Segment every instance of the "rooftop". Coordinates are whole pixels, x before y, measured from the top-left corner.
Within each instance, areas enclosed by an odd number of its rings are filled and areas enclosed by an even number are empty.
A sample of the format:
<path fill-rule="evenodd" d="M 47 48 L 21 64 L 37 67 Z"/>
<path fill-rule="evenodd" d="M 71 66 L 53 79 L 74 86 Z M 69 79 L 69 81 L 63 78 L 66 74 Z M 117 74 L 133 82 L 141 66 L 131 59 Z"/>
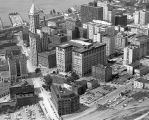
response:
<path fill-rule="evenodd" d="M 50 55 L 55 54 L 57 52 L 54 50 L 50 51 L 49 51 L 38 53 L 38 55 L 46 58 Z"/>
<path fill-rule="evenodd" d="M 138 78 L 136 81 L 144 83 L 149 83 L 149 80 L 142 78 Z"/>
<path fill-rule="evenodd" d="M 94 67 L 99 67 L 103 69 L 111 66 L 99 64 Z"/>
<path fill-rule="evenodd" d="M 83 40 L 70 40 L 70 42 L 78 43 L 79 44 L 87 46 L 91 45 L 92 43 L 81 41 Z"/>
<path fill-rule="evenodd" d="M 4 71 L 0 73 L 1 77 L 9 77 L 10 76 L 9 71 Z"/>
<path fill-rule="evenodd" d="M 10 87 L 10 93 L 13 94 L 25 93 L 34 92 L 34 86 L 31 79 L 29 80 L 22 81 L 21 83 L 20 83 Z"/>
<path fill-rule="evenodd" d="M 54 91 L 58 98 L 63 98 L 72 97 L 76 94 L 75 93 L 65 88 L 64 88 L 60 85 L 52 85 L 52 87 Z"/>
<path fill-rule="evenodd" d="M 22 54 L 21 53 L 21 48 L 22 47 L 15 46 L 8 48 L 6 51 L 6 57 L 14 56 Z"/>
<path fill-rule="evenodd" d="M 95 43 L 93 44 L 89 47 L 85 47 L 73 49 L 74 52 L 77 52 L 82 53 L 90 50 L 96 48 L 103 46 L 107 46 L 106 45 L 105 43 Z"/>
<path fill-rule="evenodd" d="M 64 48 L 66 48 L 71 46 L 73 46 L 68 43 L 64 43 L 64 44 L 59 45 L 59 47 Z"/>

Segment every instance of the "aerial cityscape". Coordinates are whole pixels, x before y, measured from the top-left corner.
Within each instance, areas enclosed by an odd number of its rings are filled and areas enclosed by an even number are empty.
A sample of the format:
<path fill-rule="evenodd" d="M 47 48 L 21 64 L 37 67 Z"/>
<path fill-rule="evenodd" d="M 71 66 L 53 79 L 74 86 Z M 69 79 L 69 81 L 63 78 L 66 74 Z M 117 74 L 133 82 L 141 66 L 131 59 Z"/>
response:
<path fill-rule="evenodd" d="M 149 0 L 85 0 L 78 2 L 80 0 L 72 1 L 64 0 L 63 3 L 57 2 L 52 4 L 50 8 L 44 7 L 49 2 L 43 1 L 38 2 L 36 0 L 26 3 L 18 3 L 13 6 L 8 3 L 7 9 L 2 10 L 4 5 L 0 5 L 0 120 L 149 120 Z M 16 11 L 12 8 L 22 8 L 22 10 L 16 9 Z M 28 10 L 25 8 L 29 3 Z M 4 0 L 0 0 L 3 4 Z"/>

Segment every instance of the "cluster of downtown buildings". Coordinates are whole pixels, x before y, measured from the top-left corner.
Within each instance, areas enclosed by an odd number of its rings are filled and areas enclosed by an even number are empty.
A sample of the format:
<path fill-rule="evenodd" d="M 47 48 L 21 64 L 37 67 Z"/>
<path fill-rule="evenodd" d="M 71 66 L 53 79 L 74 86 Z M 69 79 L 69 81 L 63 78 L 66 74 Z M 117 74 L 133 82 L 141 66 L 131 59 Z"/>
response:
<path fill-rule="evenodd" d="M 74 10 L 61 14 L 53 12 L 53 13 L 49 15 L 45 15 L 43 11 L 39 11 L 33 3 L 29 12 L 29 30 L 23 34 L 25 40 L 27 35 L 28 41 L 26 44 L 30 49 L 29 58 L 33 66 L 41 65 L 50 68 L 57 67 L 57 72 L 67 73 L 71 71 L 75 73 L 80 77 L 91 75 L 96 78 L 97 83 L 104 82 L 109 82 L 112 78 L 112 68 L 108 64 L 108 59 L 118 52 L 123 53 L 123 65 L 126 66 L 128 74 L 133 74 L 135 73 L 140 75 L 146 71 L 145 64 L 144 66 L 140 63 L 140 59 L 148 55 L 149 53 L 149 37 L 148 39 L 149 31 L 148 25 L 149 21 L 149 11 L 147 8 L 142 10 L 136 10 L 133 14 L 127 13 L 127 10 L 117 5 L 112 2 L 100 1 L 95 1 L 88 4 L 82 5 L 79 12 Z M 76 83 L 60 84 L 52 84 L 51 89 L 52 99 L 60 115 L 69 114 L 74 112 L 79 109 L 79 95 L 83 94 L 87 88 L 87 82 L 80 83 Z M 1 82 L 7 79 L 11 81 L 11 84 L 15 84 L 19 78 L 24 79 L 28 77 L 27 62 L 27 57 L 21 53 L 21 48 L 17 47 L 6 50 L 5 56 L 8 62 L 8 66 L 9 70 L 7 73 L 8 75 L 1 73 Z M 24 88 L 19 88 L 23 91 L 26 91 L 26 94 L 31 95 L 31 99 L 34 95 L 34 89 L 32 85 L 26 89 L 26 85 L 23 84 Z M 14 99 L 14 96 L 20 98 L 21 93 L 13 92 L 13 88 L 16 90 L 13 86 L 10 90 L 11 98 Z M 5 68 L 3 64 L 0 68 Z M 130 21 L 134 18 L 134 22 Z M 22 101 L 19 103 L 22 104 Z"/>

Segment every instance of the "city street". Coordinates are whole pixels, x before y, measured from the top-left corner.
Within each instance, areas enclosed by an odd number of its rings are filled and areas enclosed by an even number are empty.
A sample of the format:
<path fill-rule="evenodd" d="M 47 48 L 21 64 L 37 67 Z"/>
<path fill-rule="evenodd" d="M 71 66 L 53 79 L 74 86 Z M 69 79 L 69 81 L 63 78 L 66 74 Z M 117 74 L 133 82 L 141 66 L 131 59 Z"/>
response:
<path fill-rule="evenodd" d="M 40 78 L 33 78 L 33 82 L 35 87 L 36 88 L 40 89 L 40 91 L 38 95 L 38 96 L 43 98 L 42 102 L 40 102 L 40 105 L 44 105 L 40 107 L 43 108 L 44 108 L 45 115 L 50 119 L 54 120 L 58 120 L 60 119 L 56 110 L 53 103 L 52 102 L 50 98 L 50 94 L 48 94 L 47 90 L 46 92 L 44 88 L 42 88 L 42 84 L 43 84 L 42 78 L 38 77 Z M 25 56 L 29 56 L 28 52 L 29 50 L 23 46 L 23 39 L 22 41 L 20 36 L 17 37 L 19 42 L 18 45 L 22 47 L 23 53 L 27 55 Z M 29 59 L 27 62 L 27 67 L 29 72 L 34 72 L 34 71 L 36 67 L 32 66 L 31 62 L 30 61 Z M 48 112 L 45 112 L 46 111 Z"/>

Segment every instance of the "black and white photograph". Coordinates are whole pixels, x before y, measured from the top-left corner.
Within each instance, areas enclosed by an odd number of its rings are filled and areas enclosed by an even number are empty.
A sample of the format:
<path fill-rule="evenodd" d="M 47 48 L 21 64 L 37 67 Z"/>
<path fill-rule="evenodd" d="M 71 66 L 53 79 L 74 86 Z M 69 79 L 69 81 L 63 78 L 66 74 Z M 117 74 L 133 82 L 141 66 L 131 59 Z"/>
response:
<path fill-rule="evenodd" d="M 0 120 L 149 120 L 149 0 L 0 0 Z"/>

